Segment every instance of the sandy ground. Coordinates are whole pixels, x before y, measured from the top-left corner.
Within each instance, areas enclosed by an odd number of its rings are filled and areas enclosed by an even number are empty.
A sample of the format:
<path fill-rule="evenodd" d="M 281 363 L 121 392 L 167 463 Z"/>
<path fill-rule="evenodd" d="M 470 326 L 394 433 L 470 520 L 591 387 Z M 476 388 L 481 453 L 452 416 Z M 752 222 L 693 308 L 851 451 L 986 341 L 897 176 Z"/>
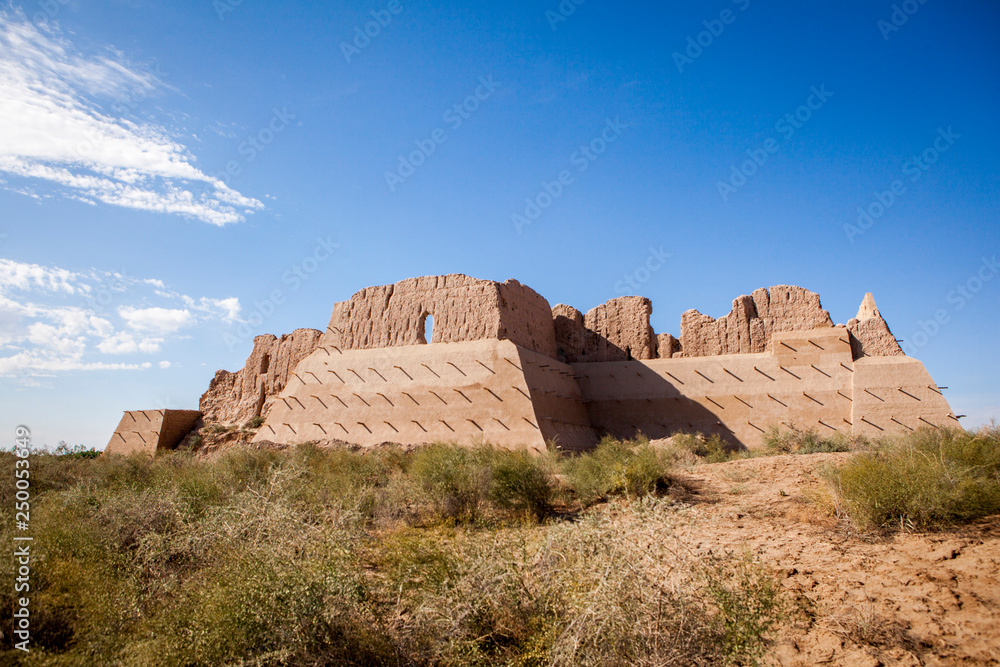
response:
<path fill-rule="evenodd" d="M 751 550 L 780 573 L 797 610 L 777 635 L 767 661 L 779 665 L 1000 665 L 1000 516 L 955 530 L 935 533 L 904 532 L 885 538 L 854 534 L 846 524 L 838 520 L 822 500 L 826 490 L 819 473 L 822 467 L 844 459 L 845 454 L 782 455 L 694 467 L 682 476 L 693 491 L 677 531 L 697 553 Z"/>

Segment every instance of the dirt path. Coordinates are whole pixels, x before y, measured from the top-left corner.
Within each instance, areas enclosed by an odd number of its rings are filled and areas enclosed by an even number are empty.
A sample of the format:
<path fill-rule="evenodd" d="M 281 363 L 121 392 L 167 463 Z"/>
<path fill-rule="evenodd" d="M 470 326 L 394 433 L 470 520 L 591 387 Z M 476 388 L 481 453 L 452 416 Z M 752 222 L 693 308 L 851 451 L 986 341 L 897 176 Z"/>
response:
<path fill-rule="evenodd" d="M 750 550 L 783 573 L 785 585 L 806 610 L 778 635 L 769 660 L 775 665 L 1000 665 L 1000 517 L 947 533 L 902 533 L 884 540 L 855 535 L 811 499 L 826 493 L 818 471 L 822 466 L 845 459 L 846 453 L 767 457 L 694 467 L 683 476 L 695 491 L 677 531 L 697 553 Z"/>

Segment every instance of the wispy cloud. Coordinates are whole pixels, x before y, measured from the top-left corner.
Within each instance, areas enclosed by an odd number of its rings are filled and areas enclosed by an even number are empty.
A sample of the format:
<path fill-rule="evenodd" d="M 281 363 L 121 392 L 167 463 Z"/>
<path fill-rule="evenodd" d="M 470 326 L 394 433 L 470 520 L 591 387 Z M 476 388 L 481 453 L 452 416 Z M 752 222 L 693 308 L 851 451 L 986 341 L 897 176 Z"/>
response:
<path fill-rule="evenodd" d="M 228 323 L 238 319 L 241 307 L 237 298 L 194 297 L 169 290 L 161 280 L 135 278 L 116 272 L 93 270 L 75 271 L 0 258 L 0 376 L 15 376 L 27 383 L 34 377 L 70 371 L 151 369 L 153 362 L 140 359 L 144 355 L 160 354 L 166 344 L 184 337 L 192 329 L 212 321 Z M 157 362 L 160 368 L 170 368 L 171 362 L 165 360 Z M 137 358 L 120 361 L 130 355 Z"/>
<path fill-rule="evenodd" d="M 218 225 L 242 221 L 249 214 L 264 207 L 260 201 L 242 194 L 199 170 L 191 153 L 162 126 L 108 113 L 121 106 L 113 101 L 151 95 L 165 88 L 157 76 L 132 65 L 122 54 L 111 49 L 96 55 L 83 55 L 54 28 L 32 24 L 21 14 L 0 11 L 0 173 L 19 181 L 4 184 L 10 190 L 37 197 L 39 184 L 46 184 L 57 193 L 92 204 L 100 203 L 145 211 L 178 214 Z"/>

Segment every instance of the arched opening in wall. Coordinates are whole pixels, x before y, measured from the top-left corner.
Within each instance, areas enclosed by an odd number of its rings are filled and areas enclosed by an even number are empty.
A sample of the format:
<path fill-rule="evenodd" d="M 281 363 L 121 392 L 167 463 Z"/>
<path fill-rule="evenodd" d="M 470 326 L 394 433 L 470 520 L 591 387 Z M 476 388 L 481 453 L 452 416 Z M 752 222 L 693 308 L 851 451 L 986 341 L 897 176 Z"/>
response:
<path fill-rule="evenodd" d="M 433 316 L 428 313 L 424 313 L 420 319 L 418 331 L 418 342 L 421 344 L 427 344 L 433 341 Z"/>
<path fill-rule="evenodd" d="M 270 358 L 270 354 L 264 354 L 261 360 L 259 374 L 261 375 L 266 374 L 269 368 Z"/>

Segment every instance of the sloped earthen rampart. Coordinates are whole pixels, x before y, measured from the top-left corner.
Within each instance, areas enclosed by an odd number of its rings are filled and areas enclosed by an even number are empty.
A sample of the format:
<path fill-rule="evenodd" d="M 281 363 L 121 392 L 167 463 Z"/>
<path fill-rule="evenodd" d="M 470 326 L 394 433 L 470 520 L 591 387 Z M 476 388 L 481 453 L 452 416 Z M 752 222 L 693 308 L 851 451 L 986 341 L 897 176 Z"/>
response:
<path fill-rule="evenodd" d="M 167 450 L 176 448 L 180 442 L 193 428 L 201 415 L 200 411 L 190 410 L 162 410 L 126 411 L 105 449 L 105 453 L 125 455 L 138 454 L 154 456 L 159 449 Z"/>
<path fill-rule="evenodd" d="M 304 328 L 281 337 L 259 336 L 242 371 L 219 371 L 200 402 L 205 422 L 241 423 L 256 416 L 267 417 L 255 439 L 291 443 L 343 441 L 365 446 L 388 442 L 415 444 L 438 441 L 484 442 L 539 451 L 551 440 L 568 449 L 590 448 L 604 432 L 626 438 L 641 432 L 657 438 L 679 432 L 716 433 L 731 441 L 756 448 L 769 427 L 781 425 L 847 435 L 885 435 L 958 424 L 944 396 L 919 361 L 905 357 L 869 293 L 849 324 L 835 326 L 815 293 L 795 286 L 776 286 L 736 298 L 730 313 L 717 320 L 690 309 L 682 315 L 679 337 L 655 333 L 649 323 L 653 305 L 644 297 L 619 297 L 583 313 L 565 304 L 551 308 L 544 298 L 514 280 L 500 283 L 450 275 L 412 279 L 363 290 L 335 305 L 326 333 Z M 123 422 L 108 449 L 155 451 L 165 440 Z"/>

